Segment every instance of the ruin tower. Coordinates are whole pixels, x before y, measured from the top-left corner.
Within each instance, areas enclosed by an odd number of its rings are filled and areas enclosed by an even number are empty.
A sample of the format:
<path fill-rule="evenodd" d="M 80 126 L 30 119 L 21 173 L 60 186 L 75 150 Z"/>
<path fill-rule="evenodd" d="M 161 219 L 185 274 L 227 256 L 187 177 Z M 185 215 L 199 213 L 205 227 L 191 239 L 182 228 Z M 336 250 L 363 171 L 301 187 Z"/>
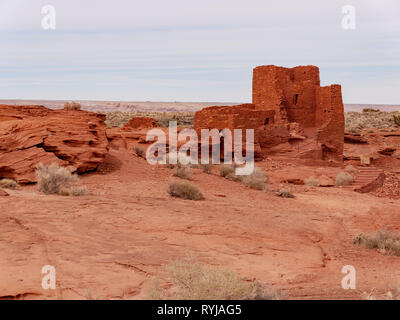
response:
<path fill-rule="evenodd" d="M 275 155 L 317 160 L 343 161 L 344 131 L 344 112 L 340 85 L 320 86 L 319 68 L 315 66 L 300 66 L 293 68 L 287 68 L 269 65 L 256 67 L 253 74 L 253 103 L 236 106 L 214 107 L 205 108 L 195 114 L 194 127 L 198 131 L 204 128 L 221 130 L 225 128 L 232 129 L 255 129 L 255 136 L 256 148 L 260 157 Z"/>
<path fill-rule="evenodd" d="M 341 160 L 343 151 L 344 121 L 344 111 L 340 85 L 335 85 L 324 87 L 320 86 L 319 68 L 315 66 L 300 66 L 292 68 L 286 68 L 269 65 L 256 67 L 253 73 L 253 102 L 256 110 L 271 110 L 275 111 L 275 117 L 274 122 L 278 124 L 284 124 L 297 123 L 312 135 L 315 130 L 315 141 L 319 142 L 322 150 L 321 158 L 328 159 Z"/>

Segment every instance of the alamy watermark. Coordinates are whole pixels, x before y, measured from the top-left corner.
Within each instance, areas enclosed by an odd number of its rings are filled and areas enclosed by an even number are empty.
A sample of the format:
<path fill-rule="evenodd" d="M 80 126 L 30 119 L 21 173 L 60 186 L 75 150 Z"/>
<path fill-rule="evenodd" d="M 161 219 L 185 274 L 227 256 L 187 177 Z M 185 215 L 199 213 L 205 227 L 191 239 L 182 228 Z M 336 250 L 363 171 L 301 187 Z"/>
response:
<path fill-rule="evenodd" d="M 342 28 L 345 30 L 355 30 L 356 28 L 356 9 L 354 6 L 350 5 L 345 5 L 347 6 L 343 6 L 342 10 L 342 14 L 344 15 L 341 22 Z"/>
<path fill-rule="evenodd" d="M 239 166 L 236 169 L 236 175 L 250 175 L 254 170 L 254 129 L 225 129 L 221 130 L 215 129 L 200 129 L 201 136 L 199 141 L 197 130 L 191 129 L 187 129 L 181 130 L 178 134 L 177 121 L 170 121 L 168 131 L 168 143 L 165 131 L 158 129 L 153 129 L 147 132 L 146 141 L 155 142 L 147 149 L 146 158 L 149 164 L 153 165 L 158 164 L 177 164 L 178 162 L 184 165 L 193 164 L 199 164 L 199 157 L 201 164 L 220 164 L 222 156 L 224 164 L 232 164 L 233 162 Z M 199 144 L 200 146 L 200 158 L 199 155 Z M 245 137 L 242 136 L 245 130 Z M 179 148 L 179 143 L 183 143 Z M 242 148 L 245 144 L 245 149 Z M 167 151 L 167 145 L 169 150 Z"/>
<path fill-rule="evenodd" d="M 55 30 L 56 28 L 56 10 L 54 6 L 50 5 L 46 5 L 41 8 L 41 13 L 43 16 L 41 21 L 41 25 L 44 30 Z"/>

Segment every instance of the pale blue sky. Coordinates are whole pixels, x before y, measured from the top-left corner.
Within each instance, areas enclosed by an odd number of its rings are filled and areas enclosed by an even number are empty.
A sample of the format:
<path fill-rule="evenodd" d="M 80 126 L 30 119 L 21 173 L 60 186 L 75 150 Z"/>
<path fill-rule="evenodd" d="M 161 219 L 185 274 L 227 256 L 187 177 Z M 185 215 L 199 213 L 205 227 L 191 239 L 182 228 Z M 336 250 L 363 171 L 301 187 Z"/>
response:
<path fill-rule="evenodd" d="M 252 68 L 258 65 L 274 64 L 289 67 L 312 64 L 320 66 L 322 85 L 337 83 L 342 84 L 345 103 L 365 103 L 400 104 L 400 1 L 394 0 L 306 0 L 300 1 L 290 0 L 201 0 L 112 0 L 0 0 L 0 99 L 37 99 L 161 101 L 222 101 L 244 102 L 251 101 Z M 41 7 L 48 4 L 54 5 L 57 15 L 57 29 L 49 31 L 41 29 Z M 345 30 L 341 28 L 342 6 L 354 5 L 357 11 L 357 30 Z"/>

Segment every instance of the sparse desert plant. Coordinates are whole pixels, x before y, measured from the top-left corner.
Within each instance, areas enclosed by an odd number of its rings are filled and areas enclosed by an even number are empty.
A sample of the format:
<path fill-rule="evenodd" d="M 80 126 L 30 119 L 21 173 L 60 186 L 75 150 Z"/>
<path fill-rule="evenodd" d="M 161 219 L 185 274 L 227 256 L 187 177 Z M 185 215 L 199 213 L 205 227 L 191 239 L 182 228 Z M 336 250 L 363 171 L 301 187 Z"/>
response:
<path fill-rule="evenodd" d="M 173 169 L 177 167 L 181 167 L 182 165 L 183 164 L 179 161 L 179 157 L 177 155 L 175 159 L 171 153 L 168 153 L 166 157 L 166 164 L 169 169 Z"/>
<path fill-rule="evenodd" d="M 179 126 L 187 126 L 192 127 L 194 120 L 194 112 L 123 112 L 118 111 L 114 112 L 106 112 L 106 121 L 105 121 L 107 128 L 117 127 L 121 127 L 135 117 L 150 117 L 156 119 L 158 127 L 168 127 L 170 121 L 177 121 Z"/>
<path fill-rule="evenodd" d="M 0 188 L 11 189 L 15 189 L 19 187 L 19 185 L 15 180 L 9 179 L 1 179 L 0 182 Z"/>
<path fill-rule="evenodd" d="M 253 189 L 260 190 L 265 190 L 267 186 L 266 185 L 268 182 L 268 177 L 266 173 L 261 169 L 257 167 L 255 167 L 253 172 L 249 175 L 240 176 L 242 183 L 249 187 Z"/>
<path fill-rule="evenodd" d="M 310 176 L 310 177 L 304 180 L 304 184 L 307 186 L 313 187 L 317 187 L 319 186 L 319 182 L 318 179 L 313 176 Z"/>
<path fill-rule="evenodd" d="M 376 234 L 370 235 L 361 233 L 353 238 L 353 243 L 357 245 L 362 245 L 369 249 L 377 249 L 383 253 L 387 253 L 391 255 L 400 256 L 400 235 L 397 235 L 385 230 L 379 230 Z"/>
<path fill-rule="evenodd" d="M 36 171 L 38 182 L 39 191 L 40 191 L 46 194 L 56 194 L 68 196 L 78 196 L 87 194 L 86 188 L 82 186 L 75 186 L 79 179 L 77 175 L 72 174 L 70 171 L 63 167 L 61 167 L 57 164 L 54 163 L 48 166 L 41 164 L 38 165 Z"/>
<path fill-rule="evenodd" d="M 346 130 L 349 131 L 359 132 L 360 130 L 373 128 L 382 129 L 386 130 L 392 128 L 399 128 L 397 127 L 393 117 L 399 117 L 400 120 L 400 112 L 381 112 L 383 111 L 375 112 L 369 111 L 367 112 L 349 112 L 345 113 L 345 118 Z"/>
<path fill-rule="evenodd" d="M 212 164 L 208 163 L 209 164 L 202 164 L 200 165 L 203 172 L 207 174 L 211 174 L 212 168 Z"/>
<path fill-rule="evenodd" d="M 175 169 L 174 176 L 184 179 L 190 180 L 190 171 L 188 167 L 186 166 L 176 166 Z"/>
<path fill-rule="evenodd" d="M 350 173 L 346 172 L 342 172 L 337 175 L 335 183 L 336 186 L 344 186 L 352 184 L 354 182 L 354 178 Z"/>
<path fill-rule="evenodd" d="M 168 280 L 172 285 L 171 293 L 162 288 L 159 281 L 155 278 L 153 287 L 149 293 L 150 298 L 161 300 L 166 299 L 189 300 L 268 300 L 277 299 L 276 295 L 267 291 L 263 285 L 256 281 L 247 281 L 232 271 L 222 268 L 212 268 L 197 262 L 193 257 L 190 256 L 185 259 L 174 261 L 167 265 L 165 269 L 168 277 Z"/>
<path fill-rule="evenodd" d="M 64 105 L 64 109 L 67 110 L 81 110 L 81 105 L 79 103 L 75 102 L 66 102 Z"/>
<path fill-rule="evenodd" d="M 393 119 L 394 123 L 397 127 L 400 127 L 400 114 L 399 116 L 393 115 Z"/>
<path fill-rule="evenodd" d="M 378 109 L 369 108 L 365 108 L 361 111 L 365 113 L 368 112 L 380 112 L 380 110 Z"/>
<path fill-rule="evenodd" d="M 286 198 L 295 198 L 295 197 L 290 190 L 284 189 L 282 189 L 277 192 L 276 191 L 276 195 L 279 197 Z"/>
<path fill-rule="evenodd" d="M 346 166 L 346 167 L 344 171 L 352 175 L 356 174 L 357 172 L 358 174 L 358 170 L 354 167 L 355 166 L 350 165 Z"/>
<path fill-rule="evenodd" d="M 185 200 L 204 200 L 204 197 L 200 189 L 196 186 L 186 181 L 182 182 L 178 181 L 173 181 L 169 183 L 168 192 L 171 196 L 181 198 Z"/>
<path fill-rule="evenodd" d="M 135 152 L 138 157 L 143 157 L 141 158 L 145 157 L 145 153 L 146 153 L 144 148 L 141 146 L 136 145 L 135 144 L 134 149 Z"/>
<path fill-rule="evenodd" d="M 227 178 L 233 175 L 234 175 L 235 171 L 235 167 L 236 168 L 234 164 L 223 164 L 218 167 L 220 176 L 223 177 Z"/>

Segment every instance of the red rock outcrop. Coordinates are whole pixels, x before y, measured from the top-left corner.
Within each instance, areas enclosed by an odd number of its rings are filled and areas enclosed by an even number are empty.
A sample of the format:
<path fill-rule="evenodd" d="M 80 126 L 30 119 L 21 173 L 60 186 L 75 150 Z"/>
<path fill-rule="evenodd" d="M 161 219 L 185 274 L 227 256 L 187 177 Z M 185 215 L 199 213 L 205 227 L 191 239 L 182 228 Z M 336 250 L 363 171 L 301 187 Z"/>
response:
<path fill-rule="evenodd" d="M 134 117 L 128 122 L 124 125 L 125 130 L 126 129 L 131 128 L 135 129 L 142 128 L 150 128 L 157 127 L 157 122 L 154 118 L 148 117 Z"/>
<path fill-rule="evenodd" d="M 94 170 L 103 160 L 108 151 L 108 144 L 104 121 L 106 116 L 85 111 L 59 110 L 51 110 L 41 106 L 22 106 L 0 105 L 0 177 L 14 179 L 21 183 L 36 182 L 35 168 L 38 163 L 49 164 L 54 162 L 66 166 L 74 166 L 78 172 Z"/>
<path fill-rule="evenodd" d="M 203 128 L 215 128 L 220 130 L 226 128 L 255 129 L 256 150 L 259 146 L 261 156 L 277 153 L 308 159 L 342 161 L 343 157 L 344 123 L 344 113 L 340 85 L 321 87 L 318 67 L 312 66 L 299 66 L 291 69 L 273 66 L 261 66 L 254 69 L 253 78 L 253 104 L 228 107 L 212 107 L 204 109 L 196 113 L 194 126 L 197 131 Z"/>
<path fill-rule="evenodd" d="M 146 135 L 148 131 L 153 128 L 157 127 L 157 122 L 155 119 L 148 117 L 134 117 L 121 128 L 116 127 L 107 129 L 107 136 L 111 146 L 115 148 L 121 148 L 129 149 L 133 146 L 139 144 L 149 144 L 153 142 L 146 142 Z"/>

